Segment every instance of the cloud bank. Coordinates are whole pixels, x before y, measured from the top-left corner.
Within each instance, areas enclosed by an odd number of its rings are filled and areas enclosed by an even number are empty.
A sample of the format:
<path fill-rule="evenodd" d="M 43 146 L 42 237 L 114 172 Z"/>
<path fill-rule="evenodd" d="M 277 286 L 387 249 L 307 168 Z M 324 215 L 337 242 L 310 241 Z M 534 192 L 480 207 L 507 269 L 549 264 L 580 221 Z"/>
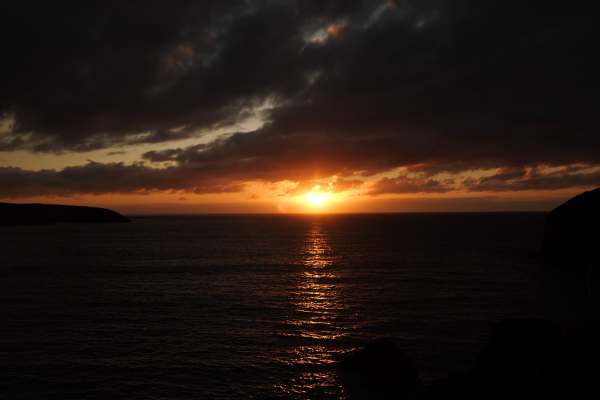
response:
<path fill-rule="evenodd" d="M 7 39 L 0 71 L 0 112 L 11 124 L 0 137 L 0 150 L 57 153 L 79 152 L 100 149 L 116 153 L 124 145 L 159 143 L 162 149 L 147 152 L 139 163 L 94 163 L 57 170 L 30 171 L 8 166 L 0 167 L 0 196 L 181 190 L 203 193 L 237 191 L 248 181 L 304 181 L 318 177 L 374 179 L 368 193 L 443 193 L 454 190 L 479 191 L 543 190 L 598 185 L 600 177 L 594 168 L 600 165 L 600 141 L 597 85 L 598 65 L 593 56 L 597 23 L 585 2 L 429 0 L 383 1 L 239 1 L 166 2 L 158 1 L 97 1 L 93 6 L 76 3 L 3 2 L 0 6 L 0 34 Z M 231 134 L 208 143 L 180 148 L 170 143 L 250 118 L 261 109 L 262 126 L 253 131 Z M 497 172 L 469 178 L 467 173 L 480 170 Z M 401 169 L 410 173 L 377 178 Z"/>

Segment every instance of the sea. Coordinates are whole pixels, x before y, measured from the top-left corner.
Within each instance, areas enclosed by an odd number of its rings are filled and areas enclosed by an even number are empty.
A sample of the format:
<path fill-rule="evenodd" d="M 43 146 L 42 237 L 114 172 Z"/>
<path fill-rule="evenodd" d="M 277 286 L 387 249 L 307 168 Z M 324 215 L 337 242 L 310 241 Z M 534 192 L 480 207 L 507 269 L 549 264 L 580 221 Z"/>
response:
<path fill-rule="evenodd" d="M 134 216 L 129 224 L 21 226 L 0 228 L 0 399 L 29 399 L 345 399 L 345 392 L 337 373 L 336 362 L 374 338 L 390 338 L 412 359 L 425 383 L 471 368 L 496 323 L 504 319 L 542 316 L 541 267 L 537 255 L 543 239 L 544 213 L 434 213 L 428 214 Z"/>

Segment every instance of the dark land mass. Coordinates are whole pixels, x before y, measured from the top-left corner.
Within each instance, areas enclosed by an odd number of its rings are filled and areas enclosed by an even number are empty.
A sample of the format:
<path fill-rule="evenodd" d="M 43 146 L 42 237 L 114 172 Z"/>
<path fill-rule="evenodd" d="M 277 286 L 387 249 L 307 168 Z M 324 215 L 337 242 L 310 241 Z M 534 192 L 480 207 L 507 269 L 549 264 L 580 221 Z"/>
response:
<path fill-rule="evenodd" d="M 600 229 L 600 188 L 579 194 L 555 209 L 547 216 L 545 227 L 543 251 L 545 270 L 545 283 L 546 291 L 550 294 L 546 300 L 549 315 L 555 318 L 574 320 L 594 320 L 598 318 L 600 309 L 600 282 L 598 248 L 598 240 Z"/>
<path fill-rule="evenodd" d="M 544 254 L 547 263 L 563 265 L 567 262 L 577 261 L 585 263 L 596 260 L 598 234 L 600 227 L 600 188 L 579 194 L 556 208 L 547 216 L 544 240 Z"/>
<path fill-rule="evenodd" d="M 108 209 L 91 207 L 59 205 L 39 204 L 22 204 L 0 203 L 0 226 L 13 225 L 33 225 L 63 223 L 118 223 L 131 222 L 128 218 L 114 211 Z"/>

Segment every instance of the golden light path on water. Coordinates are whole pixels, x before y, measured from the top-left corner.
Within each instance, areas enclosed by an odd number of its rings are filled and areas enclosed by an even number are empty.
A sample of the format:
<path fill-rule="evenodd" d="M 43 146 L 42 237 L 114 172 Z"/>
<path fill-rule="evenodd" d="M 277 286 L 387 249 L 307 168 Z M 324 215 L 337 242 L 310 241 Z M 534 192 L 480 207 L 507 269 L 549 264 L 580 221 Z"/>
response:
<path fill-rule="evenodd" d="M 316 216 L 306 237 L 303 252 L 303 269 L 299 275 L 296 290 L 293 294 L 294 315 L 286 322 L 293 327 L 292 333 L 300 343 L 293 350 L 289 362 L 295 367 L 308 367 L 310 372 L 303 371 L 290 382 L 277 386 L 278 391 L 295 396 L 309 395 L 331 387 L 335 380 L 332 364 L 338 361 L 341 351 L 331 344 L 348 334 L 347 330 L 339 322 L 344 306 L 337 281 L 339 277 L 334 267 L 335 255 L 330 245 L 328 236 L 324 229 L 322 219 Z"/>

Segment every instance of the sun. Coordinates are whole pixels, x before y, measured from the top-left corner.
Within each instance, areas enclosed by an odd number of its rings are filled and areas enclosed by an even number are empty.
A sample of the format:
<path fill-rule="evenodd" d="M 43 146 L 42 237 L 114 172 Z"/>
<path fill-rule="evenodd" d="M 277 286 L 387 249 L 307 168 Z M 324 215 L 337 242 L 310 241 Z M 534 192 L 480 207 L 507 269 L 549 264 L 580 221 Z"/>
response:
<path fill-rule="evenodd" d="M 321 205 L 327 202 L 329 195 L 326 193 L 311 191 L 305 197 L 306 201 L 312 205 L 317 206 Z"/>
<path fill-rule="evenodd" d="M 312 206 L 316 207 L 321 206 L 325 204 L 329 201 L 331 197 L 331 193 L 319 191 L 321 187 L 317 186 L 303 197 L 305 201 Z"/>

